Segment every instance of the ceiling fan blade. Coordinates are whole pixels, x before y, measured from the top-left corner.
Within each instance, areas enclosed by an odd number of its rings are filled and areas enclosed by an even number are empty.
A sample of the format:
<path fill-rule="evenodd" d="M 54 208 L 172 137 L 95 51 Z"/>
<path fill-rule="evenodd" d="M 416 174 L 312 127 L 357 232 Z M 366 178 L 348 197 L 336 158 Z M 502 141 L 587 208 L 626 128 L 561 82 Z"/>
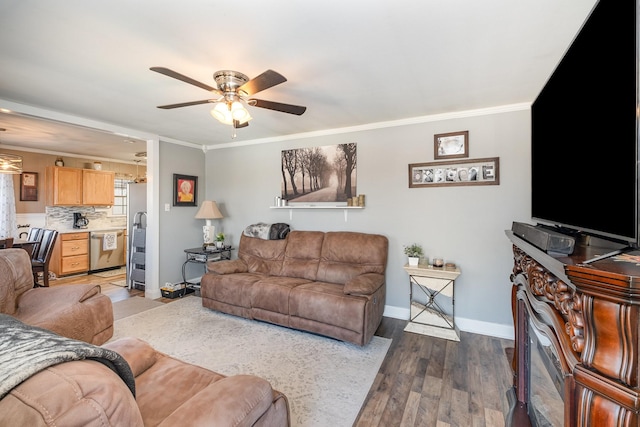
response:
<path fill-rule="evenodd" d="M 298 115 L 302 115 L 306 111 L 306 107 L 269 101 L 262 100 L 258 99 L 249 99 L 249 105 L 287 113 L 292 114 Z"/>
<path fill-rule="evenodd" d="M 239 128 L 243 128 L 248 126 L 249 124 L 248 120 L 247 122 L 241 123 L 237 120 L 233 120 L 233 127 L 237 129 Z"/>
<path fill-rule="evenodd" d="M 180 108 L 181 107 L 196 105 L 204 104 L 212 102 L 215 102 L 215 100 L 208 99 L 206 100 L 194 101 L 182 103 L 173 104 L 165 105 L 158 106 L 157 108 L 166 109 Z"/>
<path fill-rule="evenodd" d="M 258 76 L 250 80 L 238 88 L 238 90 L 244 92 L 249 96 L 277 85 L 286 82 L 287 80 L 284 76 L 274 71 L 269 69 Z"/>
<path fill-rule="evenodd" d="M 159 73 L 179 80 L 193 85 L 214 93 L 221 94 L 221 93 L 218 89 L 205 84 L 179 73 L 167 68 L 163 67 L 151 67 L 150 70 L 154 71 Z"/>

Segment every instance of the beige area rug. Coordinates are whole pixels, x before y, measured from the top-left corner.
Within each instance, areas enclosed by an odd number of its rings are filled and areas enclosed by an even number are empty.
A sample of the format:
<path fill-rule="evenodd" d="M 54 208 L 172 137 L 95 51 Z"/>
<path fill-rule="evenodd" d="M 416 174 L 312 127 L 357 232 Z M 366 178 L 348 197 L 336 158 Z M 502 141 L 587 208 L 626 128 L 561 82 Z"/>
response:
<path fill-rule="evenodd" d="M 105 278 L 113 277 L 114 276 L 121 275 L 126 273 L 126 267 L 121 267 L 121 268 L 99 272 L 93 273 L 92 274 L 98 277 Z"/>
<path fill-rule="evenodd" d="M 190 296 L 174 302 L 116 321 L 114 339 L 126 336 L 135 336 L 148 342 L 157 349 L 180 359 L 212 370 L 227 376 L 238 374 L 252 374 L 267 379 L 274 388 L 284 393 L 288 397 L 293 427 L 350 427 L 355 420 L 388 350 L 392 340 L 375 336 L 369 344 L 363 347 L 295 330 L 224 314 L 202 307 L 200 297 Z"/>
<path fill-rule="evenodd" d="M 113 304 L 114 319 L 117 320 L 140 313 L 153 308 L 164 306 L 164 303 L 157 301 L 138 296 L 134 296 L 127 299 L 115 302 Z"/>

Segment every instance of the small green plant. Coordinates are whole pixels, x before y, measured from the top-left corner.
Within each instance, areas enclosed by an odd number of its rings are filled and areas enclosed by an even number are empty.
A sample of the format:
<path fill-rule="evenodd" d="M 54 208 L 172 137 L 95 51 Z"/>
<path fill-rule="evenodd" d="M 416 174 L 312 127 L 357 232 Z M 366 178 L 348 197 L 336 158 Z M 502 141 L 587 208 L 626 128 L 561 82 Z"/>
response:
<path fill-rule="evenodd" d="M 414 243 L 408 246 L 404 246 L 404 253 L 409 257 L 422 257 L 424 253 L 423 254 L 423 250 L 422 246 L 416 243 Z"/>
<path fill-rule="evenodd" d="M 225 237 L 224 233 L 220 232 L 216 234 L 216 241 L 220 242 L 224 242 L 225 238 Z"/>

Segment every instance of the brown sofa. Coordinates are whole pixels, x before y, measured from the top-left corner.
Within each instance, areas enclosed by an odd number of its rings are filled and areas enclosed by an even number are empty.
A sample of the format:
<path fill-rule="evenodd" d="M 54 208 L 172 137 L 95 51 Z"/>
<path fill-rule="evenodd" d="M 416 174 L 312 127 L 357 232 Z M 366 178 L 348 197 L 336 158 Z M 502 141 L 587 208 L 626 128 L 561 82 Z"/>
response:
<path fill-rule="evenodd" d="M 0 313 L 8 314 L 28 324 L 41 327 L 67 337 L 98 345 L 103 344 L 113 336 L 113 309 L 111 299 L 102 293 L 99 285 L 84 284 L 34 288 L 30 256 L 23 248 L 0 249 Z"/>
<path fill-rule="evenodd" d="M 148 343 L 136 338 L 122 338 L 99 347 L 64 338 L 47 331 L 22 330 L 22 326 L 12 324 L 7 320 L 2 326 L 0 360 L 26 372 L 25 378 L 3 372 L 0 365 L 0 377 L 7 377 L 8 387 L 0 387 L 0 426 L 147 426 L 233 426 L 288 427 L 290 423 L 288 400 L 283 394 L 272 389 L 270 383 L 261 378 L 248 375 L 224 376 L 203 368 L 183 362 L 155 350 Z M 43 346 L 28 343 L 32 333 Z M 10 343 L 18 341 L 19 350 L 12 350 Z"/>
<path fill-rule="evenodd" d="M 271 240 L 241 235 L 238 251 L 238 259 L 207 263 L 208 272 L 201 278 L 201 294 L 203 307 L 251 319 L 259 320 L 327 336 L 361 345 L 368 344 L 382 319 L 386 293 L 385 274 L 388 252 L 388 239 L 383 235 L 348 232 L 291 231 L 283 240 Z"/>

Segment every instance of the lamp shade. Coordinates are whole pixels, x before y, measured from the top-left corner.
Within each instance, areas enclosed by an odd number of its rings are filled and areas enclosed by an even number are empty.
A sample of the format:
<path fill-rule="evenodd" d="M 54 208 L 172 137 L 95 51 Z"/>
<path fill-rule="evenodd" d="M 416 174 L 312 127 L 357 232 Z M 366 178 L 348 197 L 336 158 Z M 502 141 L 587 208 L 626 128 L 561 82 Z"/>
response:
<path fill-rule="evenodd" d="M 205 246 L 213 243 L 215 239 L 215 227 L 211 223 L 211 219 L 219 219 L 224 218 L 217 206 L 215 201 L 206 200 L 202 204 L 195 217 L 195 218 L 200 219 L 205 219 L 207 224 L 203 226 L 203 239 Z"/>
<path fill-rule="evenodd" d="M 21 174 L 23 171 L 23 160 L 21 156 L 15 155 L 10 154 L 0 153 L 0 173 L 11 174 Z"/>
<path fill-rule="evenodd" d="M 195 217 L 195 218 L 200 219 L 220 219 L 224 218 L 217 206 L 216 201 L 205 200 L 202 204 Z"/>

